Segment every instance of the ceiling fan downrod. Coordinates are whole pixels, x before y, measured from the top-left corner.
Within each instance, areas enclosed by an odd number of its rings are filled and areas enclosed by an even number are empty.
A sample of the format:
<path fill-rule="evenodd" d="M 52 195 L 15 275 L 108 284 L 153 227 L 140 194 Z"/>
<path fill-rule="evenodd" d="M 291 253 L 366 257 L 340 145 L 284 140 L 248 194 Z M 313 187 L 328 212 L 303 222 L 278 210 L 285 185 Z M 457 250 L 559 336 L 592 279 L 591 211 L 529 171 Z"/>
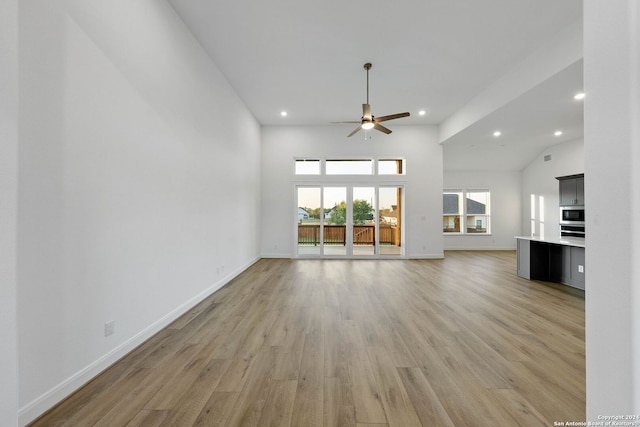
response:
<path fill-rule="evenodd" d="M 366 92 L 367 96 L 366 97 L 366 103 L 369 104 L 369 70 L 371 69 L 372 65 L 371 63 L 365 63 L 364 65 L 364 69 L 365 67 L 367 77 L 366 82 Z"/>

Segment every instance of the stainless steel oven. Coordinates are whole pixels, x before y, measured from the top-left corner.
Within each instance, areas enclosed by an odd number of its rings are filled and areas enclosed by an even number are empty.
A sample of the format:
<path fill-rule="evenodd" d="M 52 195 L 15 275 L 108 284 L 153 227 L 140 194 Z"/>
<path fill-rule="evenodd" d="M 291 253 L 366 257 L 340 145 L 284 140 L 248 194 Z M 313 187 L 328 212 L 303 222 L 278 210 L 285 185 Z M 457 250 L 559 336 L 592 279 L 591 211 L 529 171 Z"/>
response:
<path fill-rule="evenodd" d="M 560 237 L 578 237 L 585 238 L 585 211 L 583 206 L 564 206 L 560 208 Z"/>

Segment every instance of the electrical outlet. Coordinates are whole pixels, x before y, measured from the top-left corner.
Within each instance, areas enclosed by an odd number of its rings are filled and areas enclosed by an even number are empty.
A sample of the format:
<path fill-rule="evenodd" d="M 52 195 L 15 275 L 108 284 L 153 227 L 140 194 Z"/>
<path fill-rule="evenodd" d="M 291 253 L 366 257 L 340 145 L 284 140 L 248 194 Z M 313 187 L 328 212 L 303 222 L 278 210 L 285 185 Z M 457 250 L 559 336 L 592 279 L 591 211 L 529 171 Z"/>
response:
<path fill-rule="evenodd" d="M 115 331 L 115 321 L 109 321 L 104 324 L 104 336 L 106 337 L 112 335 Z"/>
<path fill-rule="evenodd" d="M 584 273 L 584 266 L 582 265 L 578 265 L 578 272 L 580 273 Z"/>

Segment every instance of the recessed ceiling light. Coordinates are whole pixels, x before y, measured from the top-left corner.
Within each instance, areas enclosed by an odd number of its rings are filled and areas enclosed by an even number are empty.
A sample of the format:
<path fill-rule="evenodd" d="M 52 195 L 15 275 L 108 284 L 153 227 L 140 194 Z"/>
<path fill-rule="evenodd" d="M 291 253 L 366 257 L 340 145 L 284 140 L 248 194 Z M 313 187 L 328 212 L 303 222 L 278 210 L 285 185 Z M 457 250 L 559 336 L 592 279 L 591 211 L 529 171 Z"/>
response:
<path fill-rule="evenodd" d="M 562 131 L 558 130 L 554 132 L 554 136 L 560 136 L 564 133 Z"/>
<path fill-rule="evenodd" d="M 426 113 L 426 111 L 424 110 L 420 110 L 418 114 L 421 116 L 424 116 Z"/>
<path fill-rule="evenodd" d="M 584 99 L 585 95 L 585 93 L 581 92 L 574 95 L 574 99 L 576 100 L 580 100 Z"/>
<path fill-rule="evenodd" d="M 289 114 L 285 111 L 281 111 L 280 115 L 283 117 L 285 117 Z"/>
<path fill-rule="evenodd" d="M 501 136 L 501 132 L 499 131 L 494 131 L 493 134 L 494 137 L 498 137 Z"/>

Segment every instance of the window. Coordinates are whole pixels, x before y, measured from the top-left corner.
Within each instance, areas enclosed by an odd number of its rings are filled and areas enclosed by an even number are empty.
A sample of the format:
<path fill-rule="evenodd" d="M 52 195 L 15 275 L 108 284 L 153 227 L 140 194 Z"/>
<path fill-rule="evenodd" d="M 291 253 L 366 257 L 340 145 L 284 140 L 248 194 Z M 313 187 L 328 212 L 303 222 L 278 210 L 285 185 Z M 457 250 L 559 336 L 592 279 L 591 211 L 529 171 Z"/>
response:
<path fill-rule="evenodd" d="M 446 234 L 490 234 L 490 190 L 445 190 L 443 193 L 443 232 Z"/>
<path fill-rule="evenodd" d="M 466 227 L 467 233 L 482 234 L 488 234 L 489 230 L 489 219 L 490 193 L 486 190 L 475 190 L 467 192 L 466 201 Z"/>
<path fill-rule="evenodd" d="M 404 163 L 402 159 L 379 159 L 378 162 L 378 175 L 401 175 L 405 174 L 404 167 Z"/>
<path fill-rule="evenodd" d="M 463 208 L 462 205 L 462 190 L 453 190 L 449 191 L 444 191 L 443 196 L 443 233 L 461 233 L 462 215 Z"/>
<path fill-rule="evenodd" d="M 326 175 L 371 175 L 373 171 L 372 165 L 374 164 L 369 158 L 368 160 L 326 160 Z"/>
<path fill-rule="evenodd" d="M 295 165 L 294 172 L 295 175 L 375 175 L 406 175 L 406 163 L 404 159 L 396 158 L 390 158 L 380 159 L 374 162 L 374 159 L 327 159 L 327 160 L 315 158 L 299 158 L 294 160 Z M 378 166 L 374 173 L 374 164 Z"/>
<path fill-rule="evenodd" d="M 295 175 L 320 175 L 320 160 L 316 159 L 295 159 Z"/>

